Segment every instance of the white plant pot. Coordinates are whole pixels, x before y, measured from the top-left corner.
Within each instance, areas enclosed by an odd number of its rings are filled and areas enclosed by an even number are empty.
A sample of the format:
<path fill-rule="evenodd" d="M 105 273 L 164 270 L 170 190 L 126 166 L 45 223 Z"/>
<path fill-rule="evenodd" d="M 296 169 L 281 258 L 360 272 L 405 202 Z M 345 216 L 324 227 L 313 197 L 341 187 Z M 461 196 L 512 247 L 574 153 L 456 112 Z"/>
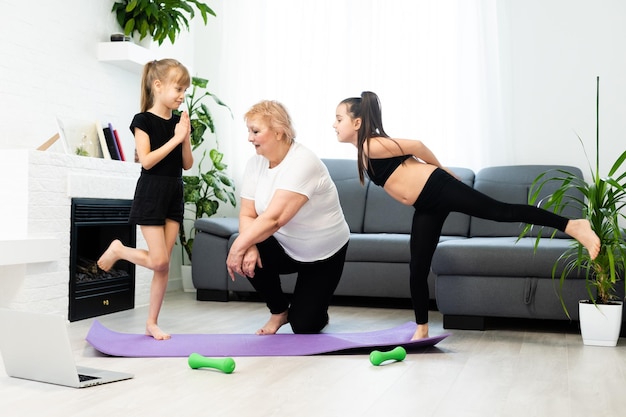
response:
<path fill-rule="evenodd" d="M 181 265 L 181 275 L 183 291 L 186 292 L 196 292 L 196 290 L 193 284 L 192 278 L 191 265 Z"/>
<path fill-rule="evenodd" d="M 621 328 L 623 303 L 621 301 L 610 304 L 599 304 L 595 305 L 584 300 L 579 301 L 579 317 L 582 337 L 584 345 L 599 346 L 616 346 L 619 336 Z"/>

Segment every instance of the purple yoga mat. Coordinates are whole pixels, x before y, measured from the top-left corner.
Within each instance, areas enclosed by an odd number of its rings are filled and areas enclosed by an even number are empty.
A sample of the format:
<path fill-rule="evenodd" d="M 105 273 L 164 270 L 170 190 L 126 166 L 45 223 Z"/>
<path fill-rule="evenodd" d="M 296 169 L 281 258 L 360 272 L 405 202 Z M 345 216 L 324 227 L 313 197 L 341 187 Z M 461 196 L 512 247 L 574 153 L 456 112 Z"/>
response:
<path fill-rule="evenodd" d="M 445 334 L 415 341 L 410 340 L 417 326 L 413 321 L 397 327 L 379 331 L 355 333 L 287 334 L 266 335 L 262 336 L 251 334 L 174 334 L 170 340 L 158 341 L 147 335 L 115 332 L 102 325 L 99 321 L 94 320 L 86 339 L 96 350 L 108 355 L 126 357 L 181 357 L 188 356 L 192 353 L 215 357 L 274 356 L 299 356 L 329 353 L 344 353 L 366 349 L 378 349 L 390 347 L 404 346 L 407 350 L 435 345 L 450 334 Z"/>

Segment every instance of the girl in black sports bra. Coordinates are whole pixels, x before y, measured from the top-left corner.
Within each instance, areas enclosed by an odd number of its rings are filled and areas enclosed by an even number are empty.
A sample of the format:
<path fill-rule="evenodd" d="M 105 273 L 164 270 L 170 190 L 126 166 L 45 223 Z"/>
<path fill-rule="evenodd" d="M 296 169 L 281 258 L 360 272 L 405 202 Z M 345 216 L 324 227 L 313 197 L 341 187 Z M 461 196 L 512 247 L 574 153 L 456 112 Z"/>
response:
<path fill-rule="evenodd" d="M 590 223 L 585 219 L 570 220 L 546 210 L 525 204 L 510 204 L 495 200 L 456 179 L 453 173 L 444 169 L 433 153 L 420 140 L 392 139 L 383 130 L 379 99 L 375 93 L 363 92 L 360 97 L 344 99 L 338 106 L 334 126 L 340 142 L 353 144 L 358 150 L 358 164 L 360 180 L 363 184 L 365 174 L 377 185 L 383 187 L 388 194 L 402 203 L 412 205 L 415 209 L 411 230 L 420 232 L 411 234 L 410 289 L 417 325 L 413 340 L 428 337 L 428 315 L 429 295 L 427 278 L 430 270 L 432 257 L 438 243 L 444 221 L 450 212 L 460 212 L 472 216 L 502 222 L 520 222 L 551 227 L 564 232 L 576 239 L 588 250 L 592 259 L 596 257 L 600 249 L 600 240 L 590 227 Z"/>

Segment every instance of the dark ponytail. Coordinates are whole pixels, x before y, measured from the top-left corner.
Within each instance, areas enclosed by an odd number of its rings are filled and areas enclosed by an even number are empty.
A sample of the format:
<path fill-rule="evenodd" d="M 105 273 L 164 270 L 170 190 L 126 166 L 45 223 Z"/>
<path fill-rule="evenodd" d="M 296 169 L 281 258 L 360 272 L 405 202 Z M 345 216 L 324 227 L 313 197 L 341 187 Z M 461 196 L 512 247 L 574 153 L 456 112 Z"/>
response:
<path fill-rule="evenodd" d="M 364 147 L 369 147 L 369 140 L 373 137 L 389 137 L 383 129 L 381 108 L 379 98 L 375 93 L 368 91 L 363 91 L 360 98 L 355 97 L 343 100 L 340 104 L 346 104 L 348 111 L 352 118 L 361 118 L 361 125 L 358 132 L 357 141 L 357 148 L 358 152 L 357 159 L 359 177 L 362 184 L 364 183 L 364 176 L 367 168 L 364 162 Z M 369 157 L 368 159 L 368 167 L 369 165 Z"/>

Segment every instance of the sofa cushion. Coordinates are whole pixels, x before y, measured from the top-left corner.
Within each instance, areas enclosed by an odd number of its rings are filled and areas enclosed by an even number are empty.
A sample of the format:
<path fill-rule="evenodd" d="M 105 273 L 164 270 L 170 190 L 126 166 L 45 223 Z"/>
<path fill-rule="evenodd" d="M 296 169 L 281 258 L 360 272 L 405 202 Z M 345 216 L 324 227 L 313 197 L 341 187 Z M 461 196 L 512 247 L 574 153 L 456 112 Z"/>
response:
<path fill-rule="evenodd" d="M 365 206 L 363 233 L 373 234 L 378 233 L 393 233 L 410 234 L 414 208 L 410 206 L 402 204 L 391 197 L 385 192 L 383 188 L 370 183 L 368 187 L 367 199 Z"/>
<path fill-rule="evenodd" d="M 363 222 L 365 207 L 365 201 L 367 193 L 367 182 L 363 186 L 359 180 L 357 164 L 356 160 L 342 159 L 321 159 L 327 167 L 330 175 L 337 188 L 341 205 L 343 210 L 345 219 L 352 233 L 361 233 L 363 230 Z"/>
<path fill-rule="evenodd" d="M 518 241 L 516 237 L 473 237 L 468 239 L 447 240 L 439 244 L 433 258 L 432 265 L 433 272 L 438 276 L 449 275 L 509 277 L 538 277 L 551 278 L 553 265 L 560 255 L 576 242 L 571 239 L 562 239 L 558 238 L 541 240 L 537 251 L 534 250 L 535 238 L 523 238 Z M 562 263 L 557 270 L 557 274 L 561 273 L 563 269 Z M 582 277 L 584 273 L 579 273 L 577 277 Z"/>
<path fill-rule="evenodd" d="M 528 204 L 528 195 L 533 182 L 541 173 L 546 173 L 545 178 L 564 176 L 556 170 L 563 169 L 582 177 L 580 169 L 574 167 L 558 165 L 520 165 L 518 166 L 505 166 L 484 168 L 477 173 L 474 184 L 475 189 L 497 200 L 515 204 Z M 485 237 L 518 236 L 526 225 L 522 223 L 502 223 L 473 217 L 471 221 L 470 230 L 470 237 Z M 573 207 L 569 207 L 562 212 L 565 217 L 572 218 L 581 218 L 581 210 Z M 544 236 L 548 236 L 555 230 L 550 228 L 534 227 L 528 236 L 536 236 L 540 233 Z M 547 184 L 542 190 L 539 199 L 544 198 L 555 190 L 558 186 L 557 182 Z M 567 195 L 580 199 L 584 198 L 580 192 L 572 192 Z M 557 232 L 556 237 L 568 237 L 563 232 Z"/>
<path fill-rule="evenodd" d="M 380 233 L 375 234 L 351 234 L 346 259 L 347 262 L 397 263 L 410 263 L 410 249 L 409 245 L 410 235 L 406 234 Z M 441 235 L 439 242 L 443 242 L 456 239 L 467 239 L 463 237 L 445 236 Z"/>
<path fill-rule="evenodd" d="M 355 262 L 389 262 L 408 263 L 410 258 L 409 239 L 409 235 L 405 234 L 384 233 L 376 234 L 356 234 L 352 233 L 350 237 L 348 249 L 346 256 L 346 261 Z"/>

